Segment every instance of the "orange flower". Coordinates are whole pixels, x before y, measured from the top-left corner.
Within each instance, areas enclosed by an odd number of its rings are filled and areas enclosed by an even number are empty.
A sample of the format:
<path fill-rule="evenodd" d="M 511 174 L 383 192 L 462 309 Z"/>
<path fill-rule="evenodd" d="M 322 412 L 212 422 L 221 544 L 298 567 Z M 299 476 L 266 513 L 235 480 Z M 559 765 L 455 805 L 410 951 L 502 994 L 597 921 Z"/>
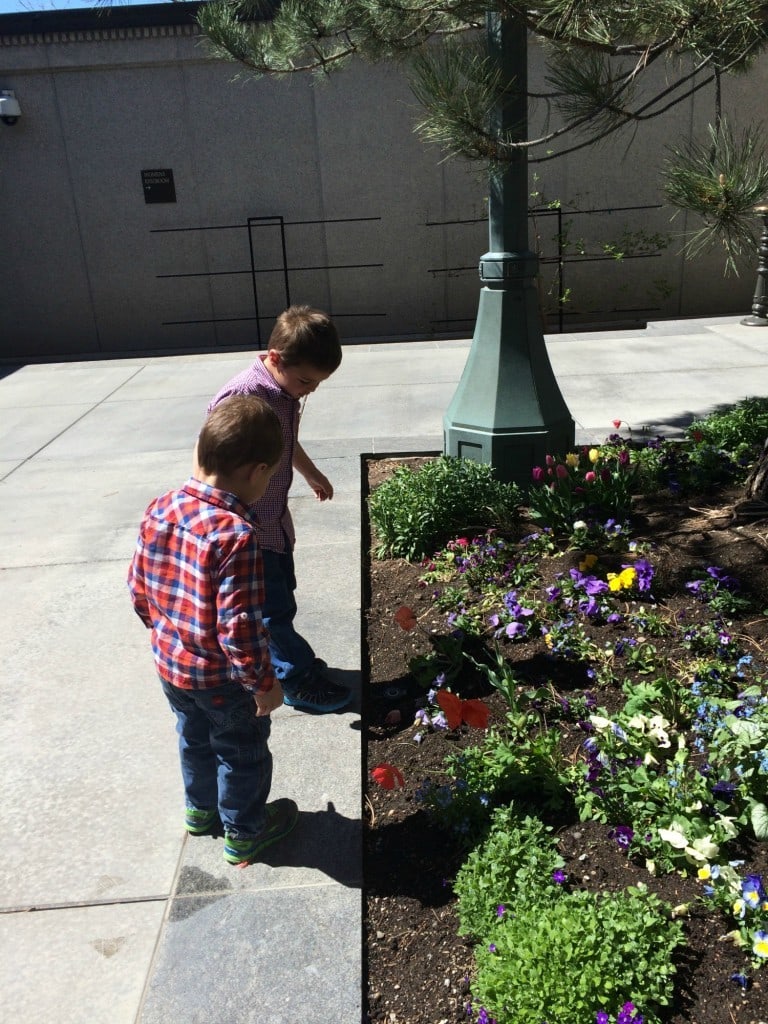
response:
<path fill-rule="evenodd" d="M 374 781 L 383 788 L 390 790 L 404 786 L 404 779 L 400 770 L 396 767 L 387 763 L 382 763 L 372 769 L 370 773 Z"/>
<path fill-rule="evenodd" d="M 406 606 L 401 606 L 394 615 L 395 622 L 405 631 L 409 631 L 417 625 L 417 620 L 412 610 Z"/>

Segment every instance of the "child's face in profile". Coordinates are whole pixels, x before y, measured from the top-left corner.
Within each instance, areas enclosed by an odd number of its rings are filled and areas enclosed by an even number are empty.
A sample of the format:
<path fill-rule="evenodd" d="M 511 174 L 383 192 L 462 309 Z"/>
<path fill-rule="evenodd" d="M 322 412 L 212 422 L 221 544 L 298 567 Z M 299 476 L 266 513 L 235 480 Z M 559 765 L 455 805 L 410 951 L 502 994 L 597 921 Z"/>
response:
<path fill-rule="evenodd" d="M 328 379 L 330 372 L 318 369 L 307 363 L 302 363 L 290 366 L 285 365 L 279 352 L 273 349 L 269 351 L 266 362 L 267 367 L 271 375 L 285 392 L 295 399 L 300 399 L 310 394 L 316 390 L 320 383 Z"/>

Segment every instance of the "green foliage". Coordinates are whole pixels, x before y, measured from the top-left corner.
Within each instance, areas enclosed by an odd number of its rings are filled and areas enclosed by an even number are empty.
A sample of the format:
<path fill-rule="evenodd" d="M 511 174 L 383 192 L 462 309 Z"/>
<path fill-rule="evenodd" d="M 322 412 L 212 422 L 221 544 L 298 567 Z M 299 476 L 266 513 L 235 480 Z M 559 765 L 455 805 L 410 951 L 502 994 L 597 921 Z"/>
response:
<path fill-rule="evenodd" d="M 482 845 L 471 852 L 457 875 L 453 888 L 458 898 L 460 933 L 479 940 L 491 931 L 497 919 L 499 906 L 508 906 L 556 899 L 560 890 L 552 877 L 554 871 L 563 867 L 564 862 L 556 850 L 551 835 L 552 830 L 535 817 L 520 817 L 512 807 L 498 809 L 494 814 L 488 836 Z"/>
<path fill-rule="evenodd" d="M 745 475 L 745 468 L 738 464 L 729 452 L 706 442 L 681 443 L 680 441 L 657 438 L 631 451 L 632 466 L 635 471 L 638 493 L 651 494 L 663 490 L 668 490 L 676 494 L 702 494 Z"/>
<path fill-rule="evenodd" d="M 615 1015 L 629 1000 L 640 1008 L 647 1024 L 658 1024 L 658 1012 L 671 1003 L 675 970 L 673 955 L 683 938 L 681 924 L 671 920 L 669 907 L 645 889 L 631 888 L 619 893 L 564 892 L 559 899 L 514 902 L 485 934 L 476 951 L 478 973 L 473 985 L 473 996 L 493 1016 L 503 1021 L 557 1024 L 592 1021 L 600 1011 Z"/>
<path fill-rule="evenodd" d="M 402 465 L 371 494 L 369 501 L 370 516 L 377 538 L 376 557 L 402 557 L 414 561 L 429 555 L 460 531 L 472 533 L 492 527 L 509 528 L 514 520 L 519 500 L 519 489 L 513 484 L 504 483 L 495 478 L 492 467 L 467 459 L 439 456 L 416 471 Z"/>
<path fill-rule="evenodd" d="M 765 157 L 763 130 L 757 127 L 746 129 L 738 140 L 724 120 L 718 128 L 709 125 L 709 138 L 704 142 L 694 142 L 686 148 L 671 147 L 665 191 L 668 201 L 679 209 L 696 213 L 703 219 L 705 225 L 689 237 L 684 252 L 692 258 L 718 242 L 722 244 L 726 258 L 726 270 L 738 272 L 738 259 L 746 254 L 752 257 L 757 247 L 756 234 L 757 220 L 752 209 L 768 194 L 768 161 Z"/>
<path fill-rule="evenodd" d="M 688 437 L 700 437 L 704 442 L 727 451 L 737 458 L 744 453 L 754 453 L 763 443 L 768 436 L 768 397 L 748 397 L 733 405 L 725 407 L 701 419 L 694 420 L 688 428 Z"/>

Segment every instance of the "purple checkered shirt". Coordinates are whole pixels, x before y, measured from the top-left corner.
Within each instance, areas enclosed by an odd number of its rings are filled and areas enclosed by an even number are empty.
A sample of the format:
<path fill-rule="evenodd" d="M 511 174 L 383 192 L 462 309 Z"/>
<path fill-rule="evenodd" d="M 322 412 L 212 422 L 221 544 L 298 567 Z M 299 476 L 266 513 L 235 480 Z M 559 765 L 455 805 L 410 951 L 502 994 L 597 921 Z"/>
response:
<path fill-rule="evenodd" d="M 208 406 L 208 413 L 223 399 L 235 394 L 255 395 L 265 400 L 277 414 L 282 428 L 284 448 L 277 470 L 273 476 L 263 497 L 248 508 L 255 522 L 258 541 L 262 548 L 278 552 L 286 551 L 286 538 L 291 550 L 295 543 L 295 532 L 288 505 L 288 494 L 293 478 L 293 452 L 298 431 L 300 402 L 286 393 L 273 378 L 264 365 L 266 353 L 258 357 L 254 364 L 234 377 L 217 393 Z"/>

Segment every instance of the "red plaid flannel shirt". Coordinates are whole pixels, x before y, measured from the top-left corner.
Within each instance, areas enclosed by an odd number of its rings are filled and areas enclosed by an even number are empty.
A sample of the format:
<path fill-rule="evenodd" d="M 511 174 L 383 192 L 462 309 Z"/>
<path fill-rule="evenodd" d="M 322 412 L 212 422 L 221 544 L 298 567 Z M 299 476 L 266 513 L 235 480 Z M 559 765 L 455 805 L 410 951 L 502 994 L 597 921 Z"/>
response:
<path fill-rule="evenodd" d="M 127 580 L 135 610 L 152 632 L 152 648 L 158 673 L 170 684 L 184 689 L 208 689 L 234 680 L 253 693 L 268 693 L 275 681 L 268 646 L 268 634 L 260 613 L 264 598 L 263 564 L 252 521 L 244 505 L 235 496 L 191 478 L 180 490 L 169 492 L 150 503 L 144 516 Z"/>

